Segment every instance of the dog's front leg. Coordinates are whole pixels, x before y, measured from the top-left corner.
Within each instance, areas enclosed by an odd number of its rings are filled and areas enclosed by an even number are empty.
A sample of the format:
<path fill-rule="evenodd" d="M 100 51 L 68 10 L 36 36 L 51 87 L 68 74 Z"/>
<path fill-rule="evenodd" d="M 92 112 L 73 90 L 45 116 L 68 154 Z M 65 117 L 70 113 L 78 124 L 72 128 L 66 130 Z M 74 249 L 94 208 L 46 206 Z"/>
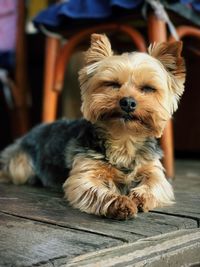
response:
<path fill-rule="evenodd" d="M 65 194 L 65 196 L 72 206 L 81 210 L 85 212 L 117 219 L 126 219 L 132 217 L 134 217 L 137 212 L 137 205 L 128 197 L 124 195 L 121 195 L 117 187 L 117 178 L 119 171 L 110 165 L 103 161 L 94 159 L 77 156 L 74 161 L 72 169 L 69 176 L 63 186 Z"/>
<path fill-rule="evenodd" d="M 135 188 L 131 189 L 131 191 L 129 195 L 129 197 L 138 202 L 138 208 L 139 208 L 146 212 L 155 208 L 173 204 L 174 198 L 173 190 L 172 187 L 165 177 L 163 168 L 159 160 L 152 162 L 140 168 L 137 173 L 136 176 L 141 179 L 141 181 L 139 185 Z"/>

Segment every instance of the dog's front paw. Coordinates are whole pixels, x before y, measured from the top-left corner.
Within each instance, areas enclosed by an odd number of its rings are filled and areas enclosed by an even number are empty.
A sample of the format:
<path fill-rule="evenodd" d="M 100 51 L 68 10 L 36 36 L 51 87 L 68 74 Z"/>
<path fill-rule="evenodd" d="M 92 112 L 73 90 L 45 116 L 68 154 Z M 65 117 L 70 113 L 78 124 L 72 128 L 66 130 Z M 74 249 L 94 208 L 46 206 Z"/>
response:
<path fill-rule="evenodd" d="M 132 217 L 135 217 L 137 213 L 137 206 L 134 201 L 133 201 L 126 196 L 118 196 L 111 204 L 108 208 L 106 215 L 107 217 L 120 220 L 125 220 Z"/>
<path fill-rule="evenodd" d="M 149 191 L 144 185 L 144 187 L 140 186 L 142 187 L 135 188 L 133 189 L 129 195 L 129 196 L 137 205 L 138 209 L 144 212 L 149 212 L 147 211 L 152 210 L 157 207 L 157 201 L 155 197 Z"/>

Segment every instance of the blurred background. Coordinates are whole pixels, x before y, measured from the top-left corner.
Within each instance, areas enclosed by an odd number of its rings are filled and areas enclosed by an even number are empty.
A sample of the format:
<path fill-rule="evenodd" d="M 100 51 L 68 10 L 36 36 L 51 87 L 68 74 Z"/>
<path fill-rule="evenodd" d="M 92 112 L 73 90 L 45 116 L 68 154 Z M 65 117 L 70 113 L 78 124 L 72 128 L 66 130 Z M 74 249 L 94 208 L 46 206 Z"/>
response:
<path fill-rule="evenodd" d="M 36 124 L 46 121 L 51 121 L 56 118 L 67 117 L 72 119 L 81 117 L 80 108 L 80 97 L 77 73 L 83 63 L 83 55 L 82 51 L 88 48 L 91 27 L 100 27 L 98 31 L 107 33 L 113 45 L 113 50 L 119 53 L 127 51 L 141 50 L 148 46 L 151 41 L 177 39 L 178 28 L 184 30 L 183 26 L 191 27 L 186 34 L 180 31 L 181 38 L 183 42 L 183 54 L 186 60 L 187 72 L 186 87 L 178 110 L 174 116 L 173 123 L 173 139 L 176 158 L 200 158 L 200 29 L 200 1 L 175 1 L 111 0 L 81 0 L 56 1 L 40 0 L 0 0 L 0 130 L 0 149 L 2 149 L 13 140 L 21 136 Z M 133 38 L 128 32 L 131 27 L 137 36 Z M 134 38 L 138 39 L 136 43 L 132 42 Z M 76 43 L 77 35 L 80 40 Z M 190 34 L 193 29 L 194 33 Z"/>

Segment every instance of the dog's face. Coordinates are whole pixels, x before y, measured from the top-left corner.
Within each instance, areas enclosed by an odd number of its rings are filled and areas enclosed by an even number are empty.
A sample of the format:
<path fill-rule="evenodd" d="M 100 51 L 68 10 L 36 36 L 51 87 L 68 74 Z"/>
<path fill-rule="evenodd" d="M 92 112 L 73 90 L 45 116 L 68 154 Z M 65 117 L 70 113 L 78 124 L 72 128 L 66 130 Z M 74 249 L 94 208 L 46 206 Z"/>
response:
<path fill-rule="evenodd" d="M 184 60 L 180 55 L 182 48 L 181 42 L 175 42 L 170 44 L 164 43 L 156 44 L 149 47 L 148 54 L 139 52 L 127 53 L 120 55 L 113 55 L 109 41 L 105 35 L 93 34 L 91 40 L 91 46 L 86 54 L 86 65 L 80 72 L 79 80 L 81 85 L 82 103 L 82 111 L 85 118 L 93 123 L 100 122 L 105 125 L 119 129 L 125 128 L 133 133 L 144 136 L 151 136 L 160 137 L 168 119 L 177 108 L 178 101 L 184 90 L 185 72 Z"/>

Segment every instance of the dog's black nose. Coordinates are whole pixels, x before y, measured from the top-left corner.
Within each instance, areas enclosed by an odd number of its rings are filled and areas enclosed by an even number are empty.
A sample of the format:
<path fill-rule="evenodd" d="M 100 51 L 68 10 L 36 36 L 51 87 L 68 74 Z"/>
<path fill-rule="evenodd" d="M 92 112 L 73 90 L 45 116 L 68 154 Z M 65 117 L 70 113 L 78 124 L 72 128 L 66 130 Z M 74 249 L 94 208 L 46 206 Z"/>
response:
<path fill-rule="evenodd" d="M 122 110 L 128 113 L 134 111 L 136 107 L 136 102 L 134 98 L 130 97 L 125 97 L 121 99 L 120 99 L 119 103 Z"/>

